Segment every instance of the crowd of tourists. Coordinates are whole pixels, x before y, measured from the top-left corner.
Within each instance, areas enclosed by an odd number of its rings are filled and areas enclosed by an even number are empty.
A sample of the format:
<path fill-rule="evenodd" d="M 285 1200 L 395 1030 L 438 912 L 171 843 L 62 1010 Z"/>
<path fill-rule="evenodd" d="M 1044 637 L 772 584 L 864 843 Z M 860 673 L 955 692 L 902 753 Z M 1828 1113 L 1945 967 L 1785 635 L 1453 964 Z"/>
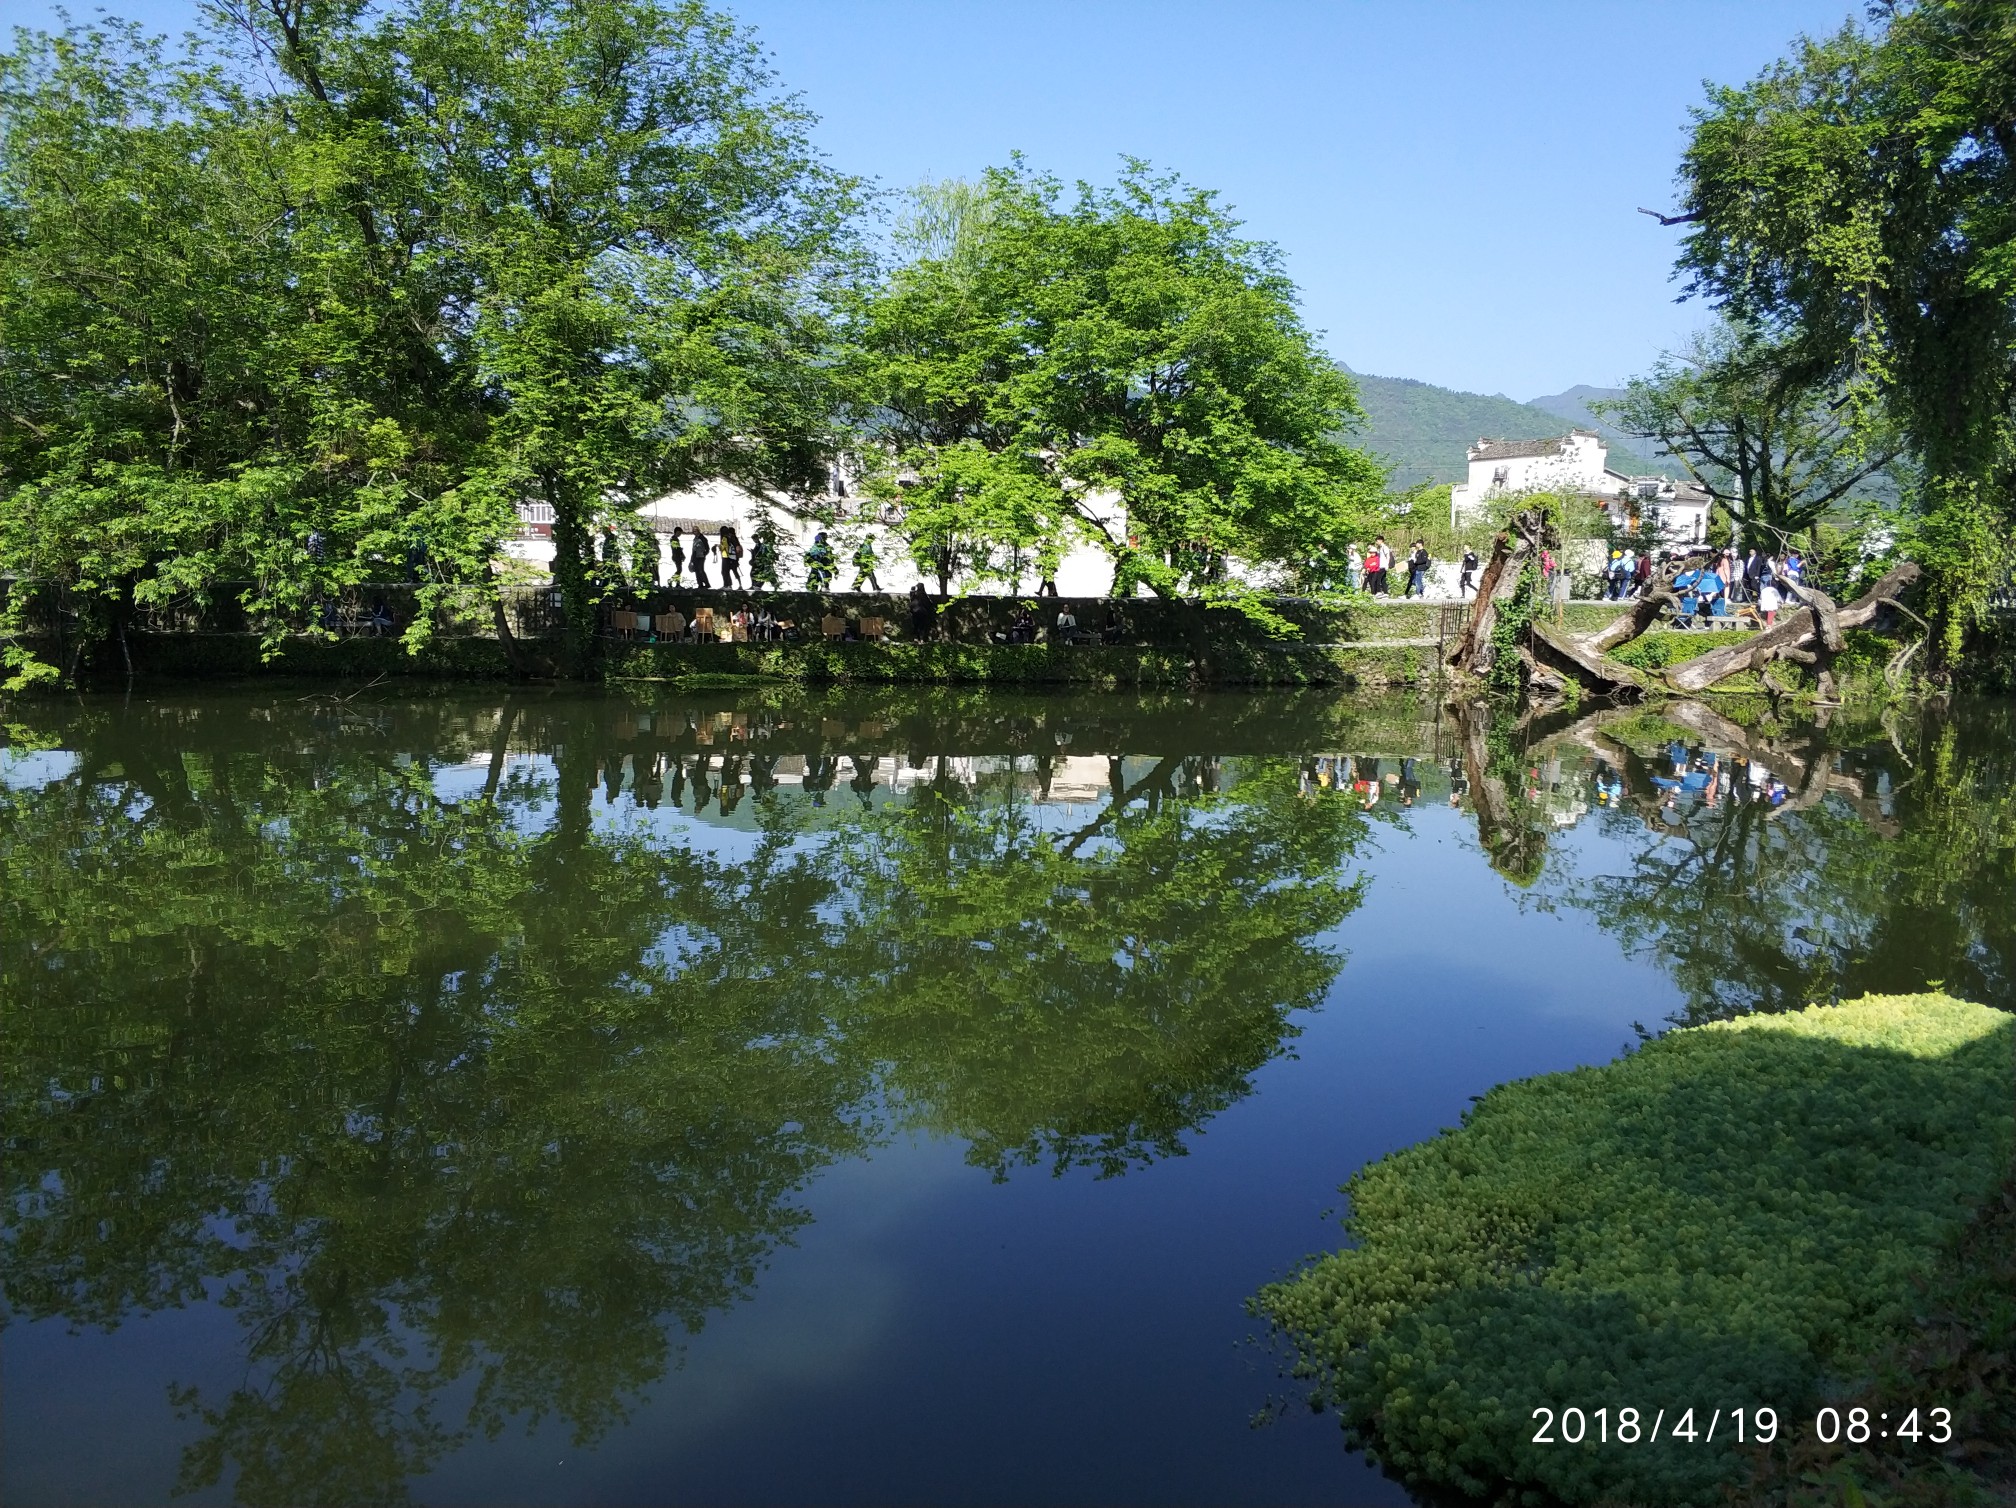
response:
<path fill-rule="evenodd" d="M 1676 557 L 1682 566 L 1672 577 L 1672 588 L 1679 598 L 1678 620 L 1683 626 L 1703 619 L 1728 618 L 1736 605 L 1750 606 L 1763 626 L 1772 626 L 1776 613 L 1790 603 L 1803 602 L 1804 558 L 1796 547 L 1773 552 L 1756 547 L 1741 556 L 1732 546 L 1719 550 L 1679 557 L 1663 551 L 1655 562 L 1650 553 L 1637 553 L 1628 549 L 1612 550 L 1605 581 L 1605 598 L 1620 600 L 1646 593 L 1656 574 L 1662 581 Z"/>
<path fill-rule="evenodd" d="M 1735 607 L 1748 605 L 1767 627 L 1788 603 L 1800 601 L 1805 561 L 1796 548 L 1681 552 L 1638 550 L 1627 545 L 1611 550 L 1598 579 L 1599 599 L 1622 600 L 1643 595 L 1680 560 L 1671 585 L 1680 598 L 1679 620 L 1683 625 L 1730 616 Z M 749 589 L 780 589 L 779 552 L 773 539 L 762 533 L 747 550 L 733 525 L 723 524 L 712 543 L 706 531 L 673 526 L 665 550 L 641 572 L 643 586 L 681 586 L 689 572 L 695 589 L 711 589 L 709 562 L 714 561 L 722 588 L 742 588 L 746 558 Z M 1397 581 L 1402 598 L 1425 598 L 1435 562 L 1424 540 L 1417 537 L 1401 555 L 1381 535 L 1369 546 L 1349 546 L 1345 585 L 1375 596 L 1392 596 Z M 1024 609 L 995 638 L 1004 642 L 1035 642 L 1044 628 L 1058 642 L 1116 641 L 1125 629 L 1082 630 L 1066 609 L 1054 624 L 1042 625 Z M 840 554 L 822 530 L 804 551 L 807 591 L 832 592 L 842 574 Z M 881 592 L 874 538 L 864 536 L 851 552 L 851 591 Z M 1465 544 L 1457 564 L 1457 600 L 1473 597 L 1480 585 L 1481 561 L 1475 549 Z M 1550 551 L 1542 551 L 1541 568 L 1547 597 L 1566 601 L 1571 573 Z M 913 637 L 927 636 L 932 609 L 925 586 L 920 582 L 909 593 Z M 1056 597 L 1055 584 L 1045 580 L 1037 595 Z M 614 538 L 605 543 L 605 559 L 615 559 Z"/>
<path fill-rule="evenodd" d="M 1799 549 L 1788 547 L 1774 552 L 1758 548 L 1740 554 L 1734 547 L 1694 552 L 1638 550 L 1625 545 L 1611 550 L 1598 578 L 1599 600 L 1623 600 L 1646 594 L 1656 580 L 1664 581 L 1676 561 L 1682 563 L 1671 584 L 1681 599 L 1680 619 L 1684 624 L 1730 615 L 1735 606 L 1750 605 L 1763 625 L 1773 624 L 1777 612 L 1800 599 L 1805 566 Z M 1434 561 L 1423 540 L 1414 540 L 1405 555 L 1397 555 L 1382 535 L 1370 547 L 1350 546 L 1346 584 L 1374 596 L 1391 596 L 1397 580 L 1402 598 L 1425 597 Z M 1542 550 L 1540 561 L 1544 594 L 1551 600 L 1568 601 L 1572 574 L 1551 550 Z M 1482 563 L 1474 547 L 1464 545 L 1457 566 L 1457 600 L 1469 600 L 1479 589 Z"/>
<path fill-rule="evenodd" d="M 1397 556 L 1382 534 L 1369 549 L 1353 542 L 1348 548 L 1346 566 L 1346 585 L 1375 596 L 1390 595 L 1396 567 L 1404 574 L 1402 597 L 1425 597 L 1432 558 L 1423 539 L 1414 540 L 1404 557 Z M 1474 554 L 1468 558 L 1474 563 Z"/>

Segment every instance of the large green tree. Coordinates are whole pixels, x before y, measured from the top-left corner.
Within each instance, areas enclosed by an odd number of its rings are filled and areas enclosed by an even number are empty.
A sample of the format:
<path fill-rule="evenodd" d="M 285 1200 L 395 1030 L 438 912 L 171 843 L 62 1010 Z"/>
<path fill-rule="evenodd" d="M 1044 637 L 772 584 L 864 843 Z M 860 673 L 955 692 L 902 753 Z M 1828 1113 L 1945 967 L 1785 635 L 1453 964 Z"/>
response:
<path fill-rule="evenodd" d="M 1950 656 L 2010 559 L 2016 532 L 2016 64 L 2016 13 L 2002 0 L 1897 0 L 1872 7 L 1874 25 L 1811 41 L 1744 87 L 1715 89 L 1697 121 L 1681 172 L 1688 235 L 1680 261 L 1695 289 L 1739 316 L 1778 323 L 1847 388 L 1865 416 L 1886 409 L 1903 428 L 1926 476 L 1921 519 L 1910 545 L 1931 574 L 1945 620 L 1944 647 Z"/>
<path fill-rule="evenodd" d="M 1341 437 L 1360 419 L 1351 379 L 1323 356 L 1295 310 L 1294 290 L 1273 247 L 1246 239 L 1214 197 L 1133 162 L 1110 189 L 1083 185 L 1069 204 L 1058 182 L 1016 166 L 991 171 L 955 230 L 896 271 L 862 318 L 857 369 L 871 439 L 908 475 L 904 501 L 922 551 L 934 552 L 957 531 L 1004 550 L 1054 555 L 1075 540 L 1088 539 L 1114 559 L 1119 590 L 1141 581 L 1159 592 L 1240 596 L 1229 560 L 1305 585 L 1336 578 L 1352 531 L 1362 527 L 1382 489 L 1382 468 Z"/>
<path fill-rule="evenodd" d="M 1840 393 L 1794 349 L 1740 322 L 1725 322 L 1695 337 L 1682 355 L 1663 357 L 1650 374 L 1631 381 L 1622 397 L 1597 403 L 1596 408 L 1628 433 L 1656 441 L 1714 498 L 1740 544 L 1778 550 L 1792 534 L 1812 526 L 1897 457 L 1899 445 L 1891 428 L 1852 424 Z"/>
<path fill-rule="evenodd" d="M 0 221 L 9 251 L 1 290 L 0 569 L 64 588 L 88 616 L 116 618 L 122 606 L 243 581 L 245 605 L 278 621 L 349 583 L 420 572 L 435 587 L 485 581 L 518 502 L 542 498 L 555 508 L 556 573 L 575 661 L 592 650 L 595 538 L 646 497 L 711 476 L 788 489 L 822 475 L 830 405 L 821 362 L 828 290 L 849 272 L 850 183 L 825 169 L 807 145 L 804 113 L 777 97 L 752 37 L 701 5 L 642 0 L 409 0 L 370 10 L 343 0 L 223 0 L 206 48 L 175 59 L 128 27 L 22 35 L 0 64 Z"/>
<path fill-rule="evenodd" d="M 22 33 L 0 67 L 0 523 L 0 570 L 61 591 L 81 620 L 80 644 L 121 632 L 135 605 L 206 594 L 231 581 L 260 622 L 303 611 L 316 597 L 427 555 L 435 584 L 478 578 L 510 516 L 509 504 L 456 496 L 465 436 L 485 411 L 439 313 L 449 293 L 399 236 L 414 223 L 410 184 L 387 167 L 362 189 L 368 166 L 353 143 L 322 138 L 215 52 L 169 53 L 128 26 L 112 23 L 52 36 Z M 17 672 L 33 662 L 17 643 L 7 654 Z"/>

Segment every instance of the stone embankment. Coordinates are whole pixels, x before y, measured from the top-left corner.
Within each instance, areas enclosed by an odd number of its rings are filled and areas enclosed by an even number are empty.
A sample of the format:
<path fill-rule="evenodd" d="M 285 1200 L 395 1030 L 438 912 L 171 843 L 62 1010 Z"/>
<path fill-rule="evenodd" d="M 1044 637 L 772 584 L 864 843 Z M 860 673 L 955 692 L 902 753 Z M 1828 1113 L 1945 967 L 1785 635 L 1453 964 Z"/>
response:
<path fill-rule="evenodd" d="M 896 595 L 661 591 L 638 594 L 605 614 L 600 671 L 612 679 L 701 683 L 743 679 L 811 682 L 1119 686 L 1273 685 L 1418 686 L 1432 681 L 1468 610 L 1460 604 L 1408 600 L 1327 604 L 1304 599 L 1271 599 L 1266 605 L 1294 631 L 1280 636 L 1236 610 L 1188 600 L 1134 599 L 1121 604 L 1122 624 L 1106 643 L 1110 599 L 1033 599 L 1042 641 L 1026 644 L 1001 642 L 1021 599 L 977 596 L 938 601 L 929 638 L 911 638 L 907 600 Z M 400 639 L 414 612 L 409 595 L 366 588 L 313 629 L 299 628 L 272 639 L 215 613 L 133 625 L 122 638 L 95 644 L 84 669 L 92 677 L 182 678 L 415 676 L 460 679 L 540 678 L 559 674 L 557 627 L 546 592 L 515 594 L 508 603 L 508 641 L 477 611 L 436 615 L 433 635 L 413 654 Z M 689 622 L 704 607 L 720 622 L 745 605 L 794 624 L 795 637 L 773 642 L 695 642 L 656 633 L 655 619 L 676 609 Z M 1594 628 L 1615 612 L 1608 604 L 1574 603 L 1566 607 L 1568 628 Z M 59 633 L 30 638 L 38 653 L 67 667 L 75 655 Z M 1088 642 L 1058 643 L 1050 627 L 1068 606 Z M 821 625 L 836 617 L 847 626 L 841 640 L 828 639 Z M 855 638 L 875 618 L 884 626 L 879 642 Z M 636 628 L 638 611 L 654 618 L 653 632 Z"/>

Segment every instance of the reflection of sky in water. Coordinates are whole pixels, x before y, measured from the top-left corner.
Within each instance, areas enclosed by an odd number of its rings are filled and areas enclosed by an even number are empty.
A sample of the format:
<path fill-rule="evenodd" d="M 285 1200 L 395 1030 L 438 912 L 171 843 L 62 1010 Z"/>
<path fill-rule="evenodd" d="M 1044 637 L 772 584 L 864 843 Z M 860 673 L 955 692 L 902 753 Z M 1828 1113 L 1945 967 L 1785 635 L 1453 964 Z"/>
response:
<path fill-rule="evenodd" d="M 48 750 L 25 752 L 0 747 L 0 786 L 22 791 L 38 790 L 54 782 L 70 778 L 76 771 L 80 759 L 74 752 L 63 750 Z"/>

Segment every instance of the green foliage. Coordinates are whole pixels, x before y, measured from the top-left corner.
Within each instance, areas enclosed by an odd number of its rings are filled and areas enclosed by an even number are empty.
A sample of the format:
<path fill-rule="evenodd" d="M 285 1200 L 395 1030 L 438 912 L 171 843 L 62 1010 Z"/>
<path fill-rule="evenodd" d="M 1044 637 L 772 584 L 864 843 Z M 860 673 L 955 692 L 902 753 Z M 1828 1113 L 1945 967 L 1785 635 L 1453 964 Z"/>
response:
<path fill-rule="evenodd" d="M 0 431 L 0 569 L 67 586 L 81 602 L 86 635 L 116 632 L 136 604 L 250 579 L 245 606 L 274 622 L 365 579 L 486 584 L 519 500 L 542 498 L 555 507 L 556 570 L 577 660 L 588 655 L 600 573 L 593 541 L 637 500 L 709 476 L 784 488 L 811 482 L 831 441 L 823 349 L 831 288 L 849 272 L 851 187 L 812 156 L 801 111 L 776 99 L 754 40 L 703 6 L 644 0 L 403 0 L 387 7 L 226 4 L 215 11 L 209 49 L 176 58 L 123 25 L 23 34 L 0 68 L 0 212 L 11 251 L 0 306 L 7 427 Z"/>
<path fill-rule="evenodd" d="M 1674 1032 L 1615 1064 L 1523 1081 L 1491 1091 L 1454 1131 L 1368 1166 L 1348 1184 L 1352 1246 L 1261 1292 L 1256 1308 L 1297 1342 L 1320 1400 L 1338 1407 L 1350 1436 L 1407 1479 L 1491 1502 L 1701 1504 L 1717 1501 L 1743 1463 L 1739 1456 L 1676 1442 L 1611 1448 L 1531 1445 L 1536 1407 L 1627 1405 L 1680 1411 L 1770 1405 L 1788 1428 L 1904 1323 L 1912 1285 L 2000 1179 L 2012 1152 L 2010 1017 L 1944 996 L 1882 997 Z"/>
<path fill-rule="evenodd" d="M 1227 574 L 1227 561 L 1291 562 L 1299 585 L 1341 580 L 1345 547 L 1375 504 L 1384 474 L 1368 456 L 1335 438 L 1359 417 L 1352 383 L 1319 353 L 1295 312 L 1293 290 L 1272 247 L 1246 240 L 1210 195 L 1131 163 L 1112 189 L 1081 185 L 1075 204 L 1061 203 L 1062 185 L 1015 164 L 948 198 L 942 186 L 920 204 L 919 215 L 934 222 L 956 212 L 959 229 L 912 236 L 923 255 L 899 269 L 865 310 L 851 367 L 873 452 L 890 458 L 872 485 L 903 508 L 903 530 L 927 573 L 955 553 L 976 575 L 1006 580 L 1084 540 L 1104 550 L 1116 565 L 1116 593 L 1136 584 L 1250 605 L 1253 595 Z M 1100 500 L 1117 495 L 1125 520 Z"/>
<path fill-rule="evenodd" d="M 1667 631 L 1653 630 L 1627 643 L 1612 652 L 1612 657 L 1622 664 L 1641 670 L 1659 670 L 1712 648 L 1720 641 L 1705 638 L 1702 634 L 1675 630 Z"/>
<path fill-rule="evenodd" d="M 1852 393 L 1839 390 L 1827 368 L 1794 343 L 1773 339 L 1751 323 L 1726 320 L 1712 331 L 1696 335 L 1683 356 L 1662 358 L 1650 375 L 1632 380 L 1622 397 L 1598 405 L 1628 431 L 1657 441 L 1713 499 L 1731 526 L 1731 535 L 1743 548 L 1783 549 L 1794 534 L 1808 529 L 1898 457 L 1901 440 L 1876 412 L 1857 424 L 1847 410 Z"/>
<path fill-rule="evenodd" d="M 1509 697 L 1517 694 L 1521 687 L 1523 670 L 1519 652 L 1525 647 L 1531 625 L 1541 608 L 1543 581 L 1539 561 L 1529 558 L 1524 564 L 1513 594 L 1499 603 L 1491 632 L 1491 651 L 1485 682 L 1494 693 Z"/>
<path fill-rule="evenodd" d="M 1930 585 L 1947 619 L 1970 620 L 1982 603 L 1982 571 L 2006 570 L 2016 546 L 2016 341 L 2016 148 L 2009 89 L 2016 72 L 2016 14 L 2001 0 L 1908 0 L 1876 9 L 1877 25 L 1811 41 L 1744 87 L 1713 90 L 1682 165 L 1691 228 L 1681 260 L 1697 289 L 1734 314 L 1781 330 L 1804 363 L 1842 388 L 1858 426 L 1901 428 L 1929 484 L 1917 502 L 1932 541 L 1951 540 Z M 1941 642 L 1950 656 L 1959 643 L 1950 629 Z"/>

